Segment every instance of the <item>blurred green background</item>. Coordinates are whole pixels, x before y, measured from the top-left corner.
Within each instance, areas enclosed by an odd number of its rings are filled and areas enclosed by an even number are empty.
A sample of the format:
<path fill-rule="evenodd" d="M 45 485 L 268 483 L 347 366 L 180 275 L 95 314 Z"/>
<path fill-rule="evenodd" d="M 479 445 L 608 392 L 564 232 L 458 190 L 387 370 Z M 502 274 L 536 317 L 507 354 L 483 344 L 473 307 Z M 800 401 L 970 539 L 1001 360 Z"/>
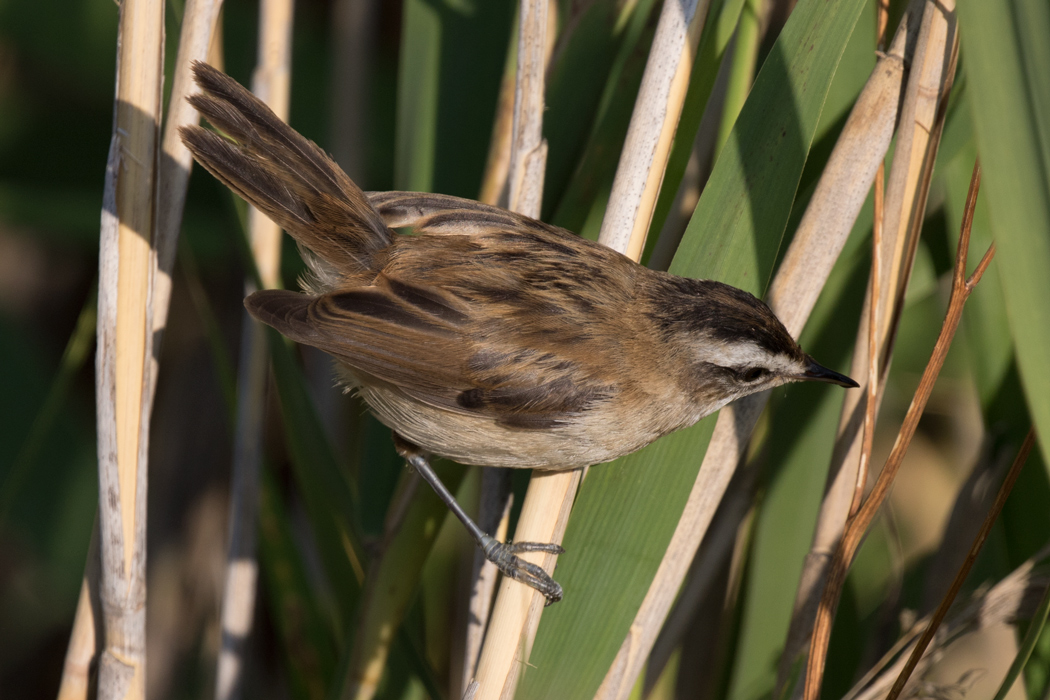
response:
<path fill-rule="evenodd" d="M 55 697 L 96 509 L 93 312 L 103 175 L 110 136 L 118 7 L 110 0 L 0 1 L 0 696 L 32 699 Z M 214 678 L 232 440 L 231 391 L 241 333 L 243 280 L 238 205 L 221 185 L 195 170 L 187 205 L 151 435 L 149 503 L 148 673 L 151 698 L 211 697 Z M 295 9 L 291 125 L 331 152 L 364 189 L 418 189 L 477 198 L 482 185 L 500 86 L 511 50 L 515 10 L 509 0 L 383 0 L 370 3 L 355 103 L 334 99 L 351 79 L 336 60 L 342 40 L 338 0 L 299 0 Z M 824 697 L 838 697 L 897 636 L 902 612 L 935 606 L 944 525 L 971 470 L 1010 459 L 1030 421 L 1006 315 L 1009 295 L 995 266 L 976 292 L 884 516 L 861 552 L 840 609 Z M 670 666 L 681 697 L 768 698 L 803 554 L 808 547 L 841 398 L 821 386 L 778 389 L 753 456 L 757 495 L 731 607 L 724 612 L 710 678 L 698 681 L 689 654 L 705 645 L 687 636 Z M 660 3 L 568 0 L 559 4 L 560 39 L 550 68 L 545 131 L 550 145 L 543 218 L 591 236 L 596 236 Z M 267 405 L 268 499 L 263 509 L 263 573 L 247 688 L 251 698 L 323 697 L 352 631 L 322 544 L 315 542 L 316 503 L 302 493 L 275 390 Z M 961 61 L 876 441 L 875 465 L 885 458 L 940 328 L 963 197 L 978 144 L 1004 149 L 979 135 L 964 37 Z M 741 108 L 723 103 L 742 2 L 725 0 L 700 58 L 683 121 L 698 137 L 678 143 L 651 240 L 680 238 L 712 165 L 718 123 Z M 382 532 L 386 506 L 404 473 L 383 431 L 335 389 L 327 358 L 298 350 L 307 387 L 341 468 L 357 490 L 354 523 L 368 544 Z M 392 658 L 382 697 L 422 697 L 425 688 L 448 683 L 447 643 L 462 533 L 434 514 L 428 545 L 437 538 L 406 618 L 404 641 Z M 847 368 L 870 259 L 870 202 L 801 341 L 826 364 Z M 874 63 L 874 8 L 866 2 L 829 87 L 784 235 L 789 239 L 853 100 Z M 1050 538 L 1050 486 L 1037 448 L 969 584 L 998 580 Z M 255 59 L 257 4 L 249 0 L 226 0 L 222 27 L 226 71 L 248 85 Z M 793 3 L 773 2 L 764 12 L 754 57 L 761 68 Z M 1050 645 L 1046 634 L 1029 668 L 1030 698 L 1045 692 Z M 975 226 L 974 255 L 984 251 L 994 226 L 982 197 Z M 174 59 L 182 2 L 167 3 L 168 71 Z M 285 245 L 284 282 L 293 289 L 302 264 L 292 244 Z M 466 494 L 476 487 L 476 474 L 449 469 Z M 1044 72 L 1031 79 L 1038 108 Z M 671 261 L 656 243 L 654 265 Z M 713 629 L 697 612 L 696 631 Z"/>

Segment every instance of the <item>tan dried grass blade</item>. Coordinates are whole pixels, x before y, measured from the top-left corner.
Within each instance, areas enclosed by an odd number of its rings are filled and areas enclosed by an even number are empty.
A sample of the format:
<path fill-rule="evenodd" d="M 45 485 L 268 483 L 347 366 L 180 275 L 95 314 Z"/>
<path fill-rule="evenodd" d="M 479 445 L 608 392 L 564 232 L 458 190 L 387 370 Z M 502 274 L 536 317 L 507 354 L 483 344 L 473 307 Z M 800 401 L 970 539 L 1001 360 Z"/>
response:
<path fill-rule="evenodd" d="M 162 144 L 159 177 L 159 192 L 156 240 L 157 266 L 153 287 L 153 326 L 155 342 L 159 345 L 167 323 L 172 287 L 172 277 L 189 179 L 193 161 L 191 154 L 182 142 L 178 130 L 181 126 L 199 123 L 199 115 L 186 99 L 194 89 L 190 69 L 193 61 L 206 59 L 212 42 L 222 5 L 222 0 L 188 0 L 185 7 Z M 158 347 L 154 353 L 154 366 L 152 392 L 156 389 Z"/>
<path fill-rule="evenodd" d="M 639 259 L 643 250 L 683 106 L 698 45 L 711 0 L 685 0 L 681 2 L 665 2 L 662 8 L 607 207 L 599 235 L 599 241 L 635 260 Z"/>
<path fill-rule="evenodd" d="M 163 4 L 147 0 L 126 0 L 121 6 L 119 30 L 114 129 L 107 167 L 101 230 L 96 375 L 100 508 L 101 597 L 104 614 L 104 645 L 99 661 L 99 696 L 116 698 L 143 698 L 145 693 L 146 498 L 152 344 L 152 280 L 155 263 L 154 251 L 155 207 L 163 61 Z"/>
<path fill-rule="evenodd" d="M 549 55 L 549 0 L 521 0 L 519 21 L 518 64 L 515 86 L 515 104 L 508 177 L 510 209 L 538 218 L 540 212 L 547 148 L 542 132 L 546 61 Z M 530 647 L 543 605 L 543 596 L 533 589 L 506 578 L 499 587 L 476 672 L 477 688 L 475 696 L 480 700 L 512 696 L 520 667 L 517 661 L 522 643 Z M 568 520 L 568 514 L 579 479 L 580 471 L 534 473 L 525 497 L 515 536 L 516 541 L 560 543 Z M 557 556 L 551 554 L 533 553 L 520 556 L 541 566 L 549 573 L 553 571 Z"/>

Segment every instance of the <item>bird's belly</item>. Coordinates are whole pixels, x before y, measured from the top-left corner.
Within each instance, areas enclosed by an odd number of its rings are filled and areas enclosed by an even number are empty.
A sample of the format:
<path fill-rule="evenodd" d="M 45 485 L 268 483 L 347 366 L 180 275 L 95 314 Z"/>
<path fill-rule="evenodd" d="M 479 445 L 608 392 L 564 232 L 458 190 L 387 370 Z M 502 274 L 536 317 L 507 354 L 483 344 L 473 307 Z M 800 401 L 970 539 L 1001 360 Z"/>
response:
<path fill-rule="evenodd" d="M 664 425 L 649 425 L 635 417 L 624 421 L 610 411 L 591 411 L 568 420 L 556 427 L 534 430 L 502 426 L 490 417 L 447 410 L 415 400 L 394 387 L 364 385 L 359 392 L 379 420 L 410 442 L 433 454 L 449 458 L 464 464 L 518 468 L 568 469 L 606 462 L 637 450 L 669 431 Z"/>

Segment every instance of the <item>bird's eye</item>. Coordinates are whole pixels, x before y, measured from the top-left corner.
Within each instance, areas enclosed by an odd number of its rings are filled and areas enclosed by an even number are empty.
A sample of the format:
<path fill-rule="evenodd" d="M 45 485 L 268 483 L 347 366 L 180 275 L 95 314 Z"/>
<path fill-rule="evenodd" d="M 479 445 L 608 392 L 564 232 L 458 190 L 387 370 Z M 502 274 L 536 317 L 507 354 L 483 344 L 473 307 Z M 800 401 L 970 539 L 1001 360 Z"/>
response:
<path fill-rule="evenodd" d="M 752 383 L 762 378 L 768 374 L 768 370 L 763 367 L 753 367 L 743 372 L 740 376 L 741 380 L 747 383 Z"/>

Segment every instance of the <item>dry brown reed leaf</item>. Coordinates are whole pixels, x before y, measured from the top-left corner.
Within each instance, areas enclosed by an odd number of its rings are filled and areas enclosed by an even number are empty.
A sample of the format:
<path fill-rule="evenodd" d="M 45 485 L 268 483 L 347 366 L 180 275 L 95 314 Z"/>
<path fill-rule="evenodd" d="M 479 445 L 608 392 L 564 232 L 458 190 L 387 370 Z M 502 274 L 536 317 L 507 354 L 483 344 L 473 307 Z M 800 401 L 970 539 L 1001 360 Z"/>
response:
<path fill-rule="evenodd" d="M 977 634 L 992 626 L 1031 618 L 1050 580 L 1045 570 L 1036 570 L 1036 565 L 1050 555 L 1050 545 L 1045 545 L 1042 549 L 991 588 L 977 593 L 966 604 L 956 607 L 936 632 L 928 652 L 921 659 L 915 670 L 921 674 L 951 645 L 970 635 Z M 908 660 L 910 652 L 920 634 L 928 625 L 930 617 L 926 617 L 911 626 L 910 630 L 865 674 L 843 698 L 843 700 L 882 700 Z"/>
<path fill-rule="evenodd" d="M 909 656 L 907 661 L 887 695 L 887 700 L 897 700 L 945 617 L 977 559 L 979 553 L 1013 488 L 1035 442 L 1035 429 L 1030 429 L 1009 471 L 1000 488 L 994 504 L 989 510 L 964 562 L 960 567 L 954 580 Z"/>
<path fill-rule="evenodd" d="M 257 588 L 258 564 L 255 557 L 257 516 L 262 455 L 262 428 L 269 358 L 266 329 L 244 312 L 241 354 L 238 371 L 238 394 L 231 487 L 229 538 L 220 618 L 222 646 L 220 650 L 216 678 L 216 699 L 227 700 L 241 697 L 245 646 L 251 633 Z M 289 108 L 292 14 L 293 0 L 263 0 L 260 9 L 258 62 L 252 80 L 252 91 L 273 109 L 280 119 L 287 120 Z M 249 214 L 250 246 L 263 287 L 278 287 L 281 244 L 281 229 L 261 212 L 252 208 Z M 246 281 L 246 294 L 255 291 L 255 283 Z"/>

